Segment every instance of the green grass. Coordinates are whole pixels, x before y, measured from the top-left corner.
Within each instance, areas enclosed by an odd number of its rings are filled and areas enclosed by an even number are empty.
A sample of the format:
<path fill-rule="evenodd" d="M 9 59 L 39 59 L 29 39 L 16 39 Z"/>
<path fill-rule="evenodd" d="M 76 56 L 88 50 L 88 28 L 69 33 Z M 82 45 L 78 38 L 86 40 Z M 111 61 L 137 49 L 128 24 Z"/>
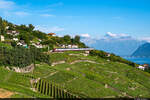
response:
<path fill-rule="evenodd" d="M 52 58 L 54 63 L 55 62 L 59 61 L 66 60 L 66 63 L 57 65 L 55 66 L 50 66 L 46 64 L 38 64 L 35 68 L 35 70 L 31 73 L 27 73 L 27 75 L 32 75 L 36 77 L 37 78 L 39 77 L 56 84 L 60 87 L 64 88 L 69 92 L 82 97 L 97 98 L 105 98 L 126 97 L 136 97 L 149 98 L 150 96 L 150 74 L 142 71 L 126 64 L 117 62 L 113 62 L 109 61 L 109 62 L 105 59 L 92 56 L 84 56 L 81 54 L 77 52 L 66 52 L 64 53 L 55 53 L 51 54 L 51 60 Z M 4 68 L 0 68 L 0 87 L 3 88 L 13 91 L 16 91 L 23 94 L 24 95 L 14 95 L 17 97 L 22 97 L 20 96 L 27 97 L 44 97 L 40 93 L 36 93 L 31 90 L 30 87 L 30 81 L 29 83 L 30 78 L 24 78 L 21 74 L 15 73 L 11 71 L 5 70 Z M 92 61 L 95 61 L 96 63 L 83 62 L 79 62 L 74 64 L 68 64 L 70 63 L 77 60 L 81 60 L 79 59 L 84 59 Z M 78 54 L 76 55 L 68 55 L 70 54 Z"/>
<path fill-rule="evenodd" d="M 23 94 L 27 96 L 34 97 L 34 96 L 37 97 L 48 97 L 43 95 L 42 95 L 38 93 L 32 91 L 31 88 L 30 82 L 30 78 L 25 77 L 21 74 L 13 72 L 14 71 L 9 71 L 2 67 L 0 67 L 0 88 L 4 88 L 5 89 L 13 92 L 17 92 Z"/>

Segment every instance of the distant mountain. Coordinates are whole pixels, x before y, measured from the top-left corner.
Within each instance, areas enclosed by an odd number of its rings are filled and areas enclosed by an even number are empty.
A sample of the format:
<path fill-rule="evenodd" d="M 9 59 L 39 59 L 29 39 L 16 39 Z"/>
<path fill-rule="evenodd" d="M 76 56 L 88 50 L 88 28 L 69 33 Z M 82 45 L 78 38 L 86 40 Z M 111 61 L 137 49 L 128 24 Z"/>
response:
<path fill-rule="evenodd" d="M 149 57 L 150 55 L 150 43 L 146 43 L 140 46 L 139 47 L 132 55 L 133 56 L 137 56 L 144 57 L 142 56 Z"/>
<path fill-rule="evenodd" d="M 125 34 L 117 34 L 107 33 L 105 36 L 99 39 L 93 39 L 89 37 L 87 38 L 88 37 L 83 37 L 81 38 L 83 42 L 87 45 L 96 49 L 106 51 L 106 52 L 113 53 L 120 56 L 129 56 L 141 45 L 147 42 L 145 41 L 143 41 L 132 38 L 132 37 Z"/>

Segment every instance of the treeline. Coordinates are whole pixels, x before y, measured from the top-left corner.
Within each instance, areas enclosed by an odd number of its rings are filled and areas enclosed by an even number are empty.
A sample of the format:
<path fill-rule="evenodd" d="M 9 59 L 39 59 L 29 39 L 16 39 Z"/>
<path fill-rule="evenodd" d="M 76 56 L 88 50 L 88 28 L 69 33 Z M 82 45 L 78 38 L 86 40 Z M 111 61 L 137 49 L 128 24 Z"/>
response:
<path fill-rule="evenodd" d="M 31 48 L 17 47 L 11 49 L 4 47 L 0 47 L 0 65 L 6 66 L 10 66 L 21 67 L 19 68 L 25 67 L 32 64 L 33 63 L 35 63 L 35 61 L 44 62 L 48 64 L 50 64 L 50 59 L 49 55 L 42 53 L 39 49 L 35 48 Z"/>
<path fill-rule="evenodd" d="M 53 45 L 58 46 L 61 44 L 66 45 L 70 44 L 73 45 L 73 44 L 76 45 L 77 45 L 81 48 L 86 48 L 87 46 L 83 43 L 80 41 L 80 36 L 77 35 L 73 38 L 70 37 L 72 36 L 66 35 L 62 37 L 54 36 L 49 36 L 49 38 L 48 39 L 41 42 L 42 45 L 49 45 L 52 50 L 53 47 L 51 46 L 55 46 Z"/>
<path fill-rule="evenodd" d="M 107 53 L 103 51 L 97 50 L 92 50 L 91 52 L 90 50 L 90 55 L 93 56 L 97 56 L 102 58 L 107 59 L 111 61 L 112 61 L 116 62 L 114 61 L 124 63 L 134 67 L 137 67 L 138 65 L 136 63 L 126 60 L 119 56 L 117 56 L 114 54 L 110 54 L 110 55 Z"/>

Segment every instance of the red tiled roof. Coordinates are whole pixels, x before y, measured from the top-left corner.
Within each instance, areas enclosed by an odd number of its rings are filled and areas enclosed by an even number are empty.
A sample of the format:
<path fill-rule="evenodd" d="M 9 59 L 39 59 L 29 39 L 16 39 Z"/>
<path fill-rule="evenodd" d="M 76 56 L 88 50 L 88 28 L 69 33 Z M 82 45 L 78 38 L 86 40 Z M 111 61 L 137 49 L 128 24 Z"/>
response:
<path fill-rule="evenodd" d="M 48 33 L 48 35 L 57 35 L 54 33 Z"/>

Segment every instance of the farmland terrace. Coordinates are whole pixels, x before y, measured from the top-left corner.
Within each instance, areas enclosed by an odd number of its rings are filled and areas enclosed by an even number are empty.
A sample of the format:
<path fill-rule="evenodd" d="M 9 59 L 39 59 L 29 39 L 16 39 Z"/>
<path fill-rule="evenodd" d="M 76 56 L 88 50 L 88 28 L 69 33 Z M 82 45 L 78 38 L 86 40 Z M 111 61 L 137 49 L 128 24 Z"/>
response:
<path fill-rule="evenodd" d="M 2 88 L 17 94 L 16 94 L 11 97 L 33 97 L 58 98 L 62 98 L 62 97 L 66 98 L 70 97 L 79 98 L 107 98 L 126 97 L 131 98 L 140 97 L 149 98 L 150 96 L 150 74 L 141 70 L 123 63 L 110 61 L 107 60 L 96 56 L 84 56 L 84 52 L 80 51 L 67 51 L 69 52 L 59 53 L 50 53 L 51 61 L 51 63 L 56 63 L 52 66 L 48 65 L 48 64 L 36 62 L 36 66 L 32 72 L 26 73 L 18 73 L 11 71 L 10 71 L 3 67 L 0 67 L 0 88 Z M 59 63 L 59 62 L 63 62 L 64 63 Z M 52 90 L 51 92 L 49 91 Z"/>

